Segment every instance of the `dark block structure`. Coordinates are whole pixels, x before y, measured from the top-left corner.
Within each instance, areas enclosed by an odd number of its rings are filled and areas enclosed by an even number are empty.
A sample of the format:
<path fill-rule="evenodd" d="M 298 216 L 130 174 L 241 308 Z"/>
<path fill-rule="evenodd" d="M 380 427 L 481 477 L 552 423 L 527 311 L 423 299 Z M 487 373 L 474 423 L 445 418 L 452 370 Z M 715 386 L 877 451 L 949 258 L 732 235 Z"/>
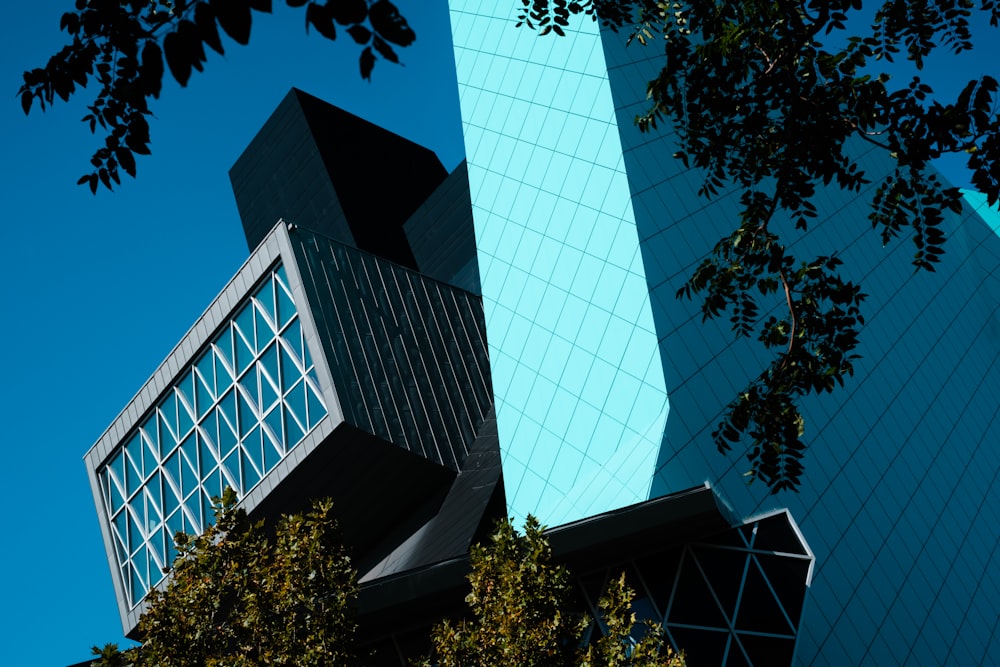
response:
<path fill-rule="evenodd" d="M 448 175 L 433 152 L 296 89 L 292 89 L 229 172 L 249 247 L 252 251 L 279 218 L 314 230 L 412 268 L 416 268 L 402 225 Z"/>

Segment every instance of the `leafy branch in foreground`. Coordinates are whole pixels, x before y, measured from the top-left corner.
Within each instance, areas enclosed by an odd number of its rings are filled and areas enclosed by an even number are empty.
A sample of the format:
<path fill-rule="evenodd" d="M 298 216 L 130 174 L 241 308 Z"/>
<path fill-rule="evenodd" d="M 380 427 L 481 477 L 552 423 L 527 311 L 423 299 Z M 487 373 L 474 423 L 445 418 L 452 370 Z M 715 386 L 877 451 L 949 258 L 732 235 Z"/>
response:
<path fill-rule="evenodd" d="M 535 518 L 528 516 L 522 537 L 509 520 L 499 522 L 487 545 L 474 545 L 471 554 L 470 593 L 466 599 L 471 612 L 470 620 L 456 622 L 444 621 L 432 630 L 433 655 L 423 661 L 423 666 L 456 667 L 541 667 L 577 665 L 584 667 L 684 667 L 684 655 L 675 653 L 667 643 L 661 626 L 650 622 L 637 626 L 632 604 L 634 593 L 627 585 L 624 574 L 610 585 L 599 605 L 600 621 L 604 631 L 600 639 L 586 646 L 582 646 L 582 638 L 592 620 L 570 605 L 571 585 L 566 567 L 553 564 L 551 548 L 542 527 Z"/>
<path fill-rule="evenodd" d="M 994 206 L 1000 198 L 1000 121 L 997 80 L 989 76 L 968 82 L 954 102 L 941 102 L 917 75 L 894 91 L 888 74 L 871 72 L 879 60 L 891 61 L 901 52 L 919 69 L 939 45 L 954 54 L 973 49 L 970 25 L 974 3 L 887 0 L 878 8 L 867 36 L 844 36 L 851 12 L 861 11 L 861 0 L 741 0 L 734 2 L 661 2 L 654 0 L 523 0 L 517 24 L 562 35 L 572 15 L 586 15 L 615 30 L 628 26 L 632 39 L 648 46 L 659 42 L 665 56 L 661 72 L 648 85 L 649 110 L 635 119 L 641 131 L 651 131 L 667 120 L 676 131 L 679 149 L 675 156 L 705 175 L 699 195 L 710 198 L 731 187 L 739 194 L 740 210 L 734 231 L 721 240 L 680 291 L 678 296 L 703 298 L 702 315 L 710 319 L 729 311 L 736 335 L 756 338 L 775 353 L 768 367 L 728 406 L 713 435 L 720 452 L 747 438 L 752 477 L 760 477 L 774 491 L 797 488 L 802 470 L 804 421 L 796 403 L 802 395 L 830 391 L 852 374 L 864 295 L 835 271 L 841 263 L 833 254 L 801 261 L 792 256 L 773 227 L 786 219 L 804 232 L 819 214 L 813 201 L 818 187 L 834 185 L 855 194 L 875 180 L 868 221 L 885 243 L 905 231 L 913 238 L 915 268 L 932 271 L 944 250 L 943 212 L 961 210 L 959 189 L 943 185 L 929 163 L 947 153 L 966 153 L 972 182 Z M 864 146 L 884 152 L 894 163 L 888 173 L 867 173 L 855 159 Z M 1000 22 L 1000 1 L 981 0 L 979 9 L 995 28 Z M 770 297 L 767 308 L 783 303 L 784 317 L 762 320 L 757 299 Z M 843 47 L 828 48 L 819 40 L 830 38 Z"/>
<path fill-rule="evenodd" d="M 356 573 L 338 538 L 330 500 L 315 501 L 311 512 L 281 518 L 270 538 L 260 522 L 250 523 L 244 511 L 236 506 L 236 494 L 228 488 L 222 498 L 214 498 L 216 522 L 199 537 L 180 533 L 175 538 L 178 551 L 166 588 L 149 593 L 148 608 L 137 625 L 143 646 L 121 652 L 114 644 L 93 648 L 96 667 L 190 667 L 278 665 L 340 666 L 355 663 L 355 624 L 349 607 L 357 595 Z"/>
<path fill-rule="evenodd" d="M 92 171 L 78 179 L 95 193 L 100 183 L 110 190 L 113 183 L 120 184 L 120 170 L 133 177 L 136 173 L 135 155 L 149 155 L 149 99 L 160 96 L 165 68 L 184 87 L 194 71 L 202 71 L 207 58 L 206 47 L 222 55 L 225 51 L 219 30 L 241 46 L 249 43 L 253 14 L 272 12 L 272 0 L 76 0 L 76 11 L 64 13 L 59 24 L 72 41 L 50 58 L 46 66 L 25 71 L 18 93 L 23 111 L 28 114 L 36 100 L 42 111 L 58 98 L 65 102 L 94 80 L 99 88 L 83 120 L 94 134 L 99 126 L 105 135 L 104 144 L 91 158 Z M 390 0 L 286 0 L 290 7 L 305 7 L 305 26 L 334 41 L 339 25 L 361 49 L 359 60 L 360 76 L 369 80 L 377 57 L 396 63 L 400 62 L 394 46 L 406 47 L 413 43 L 416 35 Z"/>

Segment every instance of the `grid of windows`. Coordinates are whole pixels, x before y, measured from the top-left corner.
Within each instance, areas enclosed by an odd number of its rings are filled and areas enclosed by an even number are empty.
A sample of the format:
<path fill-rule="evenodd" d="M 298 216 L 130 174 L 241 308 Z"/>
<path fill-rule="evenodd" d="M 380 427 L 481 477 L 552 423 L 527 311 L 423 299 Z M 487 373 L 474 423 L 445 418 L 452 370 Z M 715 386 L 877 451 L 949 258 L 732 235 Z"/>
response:
<path fill-rule="evenodd" d="M 213 518 L 211 500 L 229 485 L 242 499 L 327 413 L 316 383 L 314 370 L 283 267 L 278 266 L 267 274 L 265 281 L 241 304 L 203 352 L 178 375 L 179 379 L 163 393 L 156 405 L 97 472 L 123 587 L 132 606 L 138 603 L 161 579 L 175 555 L 173 537 L 177 532 L 200 533 Z"/>

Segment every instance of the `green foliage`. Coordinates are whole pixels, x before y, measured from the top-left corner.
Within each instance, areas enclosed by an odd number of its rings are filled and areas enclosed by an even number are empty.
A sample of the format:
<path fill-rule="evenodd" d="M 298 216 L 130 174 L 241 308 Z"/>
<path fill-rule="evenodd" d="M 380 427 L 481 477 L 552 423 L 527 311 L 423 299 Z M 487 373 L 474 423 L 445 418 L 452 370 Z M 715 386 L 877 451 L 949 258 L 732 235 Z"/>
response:
<path fill-rule="evenodd" d="M 435 627 L 432 633 L 433 654 L 422 663 L 426 667 L 504 667 L 575 665 L 590 667 L 684 667 L 683 656 L 677 655 L 665 643 L 662 629 L 657 624 L 646 624 L 644 635 L 636 642 L 631 636 L 637 620 L 630 606 L 635 593 L 628 588 L 623 574 L 600 602 L 601 621 L 607 629 L 606 636 L 584 648 L 581 639 L 590 619 L 571 607 L 569 575 L 565 567 L 553 564 L 551 548 L 538 521 L 529 515 L 522 537 L 508 520 L 499 522 L 487 545 L 474 546 L 471 553 L 470 593 L 466 598 L 471 614 L 471 619 L 457 622 L 445 621 Z"/>
<path fill-rule="evenodd" d="M 137 626 L 144 645 L 121 653 L 114 645 L 93 649 L 98 667 L 235 667 L 308 665 L 313 666 L 354 664 L 354 624 L 349 607 L 357 594 L 356 573 L 337 538 L 329 500 L 315 502 L 310 513 L 283 517 L 270 538 L 261 523 L 251 524 L 243 510 L 235 507 L 236 496 L 229 488 L 215 506 L 216 523 L 198 537 L 179 533 L 175 539 L 179 551 L 165 589 L 150 592 L 147 609 Z"/>
<path fill-rule="evenodd" d="M 46 66 L 25 71 L 18 94 L 25 114 L 29 113 L 35 100 L 43 110 L 58 98 L 65 102 L 95 79 L 99 88 L 83 120 L 94 134 L 99 126 L 105 135 L 104 144 L 91 158 L 92 171 L 80 177 L 78 184 L 87 185 L 94 194 L 101 184 L 109 190 L 120 181 L 120 170 L 133 177 L 136 173 L 135 154 L 149 155 L 149 98 L 159 98 L 165 69 L 184 87 L 194 71 L 203 72 L 207 47 L 220 54 L 225 53 L 220 31 L 242 46 L 249 42 L 254 13 L 271 13 L 272 0 L 76 0 L 76 10 L 63 15 L 59 24 L 72 41 L 50 58 Z M 359 67 L 361 76 L 369 80 L 378 57 L 396 63 L 400 62 L 394 48 L 412 45 L 416 35 L 390 0 L 286 0 L 289 7 L 305 7 L 305 27 L 333 41 L 340 25 L 360 48 Z"/>
<path fill-rule="evenodd" d="M 913 238 L 915 268 L 933 271 L 944 249 L 943 212 L 961 210 L 959 189 L 943 186 L 929 162 L 947 153 L 966 153 L 972 182 L 994 206 L 1000 198 L 1000 85 L 990 75 L 969 82 L 954 102 L 939 101 L 917 75 L 893 90 L 889 75 L 875 69 L 881 60 L 892 61 L 901 51 L 919 69 L 939 46 L 954 54 L 974 48 L 968 23 L 975 6 L 966 0 L 931 3 L 914 0 L 887 0 L 878 7 L 866 36 L 844 36 L 851 12 L 861 12 L 861 0 L 742 0 L 735 2 L 664 2 L 656 0 L 596 0 L 568 3 L 562 0 L 523 0 L 517 24 L 561 35 L 573 14 L 585 15 L 614 29 L 627 26 L 636 42 L 663 49 L 663 68 L 648 85 L 649 110 L 635 119 L 641 131 L 653 131 L 667 118 L 678 136 L 678 159 L 701 170 L 705 180 L 699 194 L 710 199 L 727 187 L 738 194 L 741 208 L 732 230 L 701 263 L 677 296 L 702 298 L 702 316 L 710 319 L 728 312 L 736 336 L 755 337 L 772 353 L 770 365 L 729 404 L 713 435 L 720 452 L 746 442 L 751 478 L 761 478 L 774 491 L 797 488 L 802 470 L 804 421 L 796 404 L 802 395 L 830 391 L 852 374 L 864 295 L 837 273 L 836 247 L 828 255 L 798 261 L 774 228 L 785 219 L 804 232 L 818 213 L 813 201 L 818 187 L 834 185 L 854 193 L 875 178 L 868 222 L 886 243 L 904 231 Z M 895 163 L 889 174 L 866 174 L 853 159 L 860 147 L 884 151 Z M 1000 22 L 1000 1 L 981 0 L 980 7 L 995 28 Z M 784 316 L 762 319 L 761 312 L 781 304 Z M 819 40 L 828 38 L 843 47 L 829 48 Z"/>

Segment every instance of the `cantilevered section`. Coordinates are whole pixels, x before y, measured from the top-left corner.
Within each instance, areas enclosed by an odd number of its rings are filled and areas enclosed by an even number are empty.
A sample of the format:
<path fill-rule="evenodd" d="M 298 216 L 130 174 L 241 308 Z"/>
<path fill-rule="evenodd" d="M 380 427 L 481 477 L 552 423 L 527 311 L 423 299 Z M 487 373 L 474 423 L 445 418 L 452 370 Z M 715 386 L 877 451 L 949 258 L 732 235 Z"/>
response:
<path fill-rule="evenodd" d="M 313 497 L 333 496 L 344 534 L 360 565 L 378 563 L 435 514 L 492 411 L 492 396 L 479 298 L 322 235 L 279 223 L 86 456 L 125 633 L 135 628 L 147 593 L 161 581 L 174 556 L 173 535 L 179 531 L 199 534 L 213 519 L 210 499 L 233 487 L 250 516 L 269 516 L 304 508 Z"/>

